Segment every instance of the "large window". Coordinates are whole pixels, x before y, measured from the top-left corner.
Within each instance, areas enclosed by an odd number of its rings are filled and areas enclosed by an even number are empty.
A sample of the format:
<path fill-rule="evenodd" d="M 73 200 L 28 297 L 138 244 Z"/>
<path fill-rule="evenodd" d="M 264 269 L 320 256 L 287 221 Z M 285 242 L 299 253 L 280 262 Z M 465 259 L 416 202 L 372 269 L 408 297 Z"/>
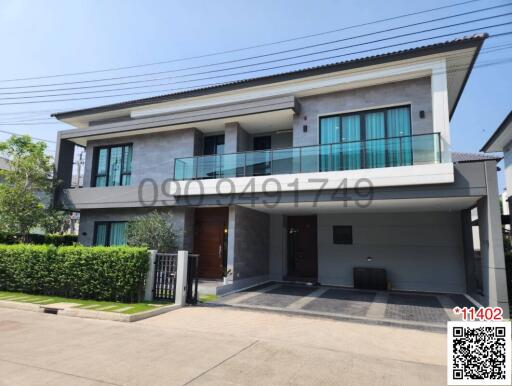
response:
<path fill-rule="evenodd" d="M 99 187 L 110 186 L 121 186 L 130 185 L 131 181 L 132 146 L 131 144 L 130 144 L 126 145 L 120 145 L 96 148 L 95 157 L 95 165 L 94 169 L 95 173 L 93 177 L 93 186 Z"/>
<path fill-rule="evenodd" d="M 126 238 L 127 222 L 95 222 L 94 235 L 94 246 L 105 246 L 126 245 Z"/>
<path fill-rule="evenodd" d="M 348 170 L 353 169 L 408 165 L 412 163 L 411 129 L 410 106 L 397 107 L 358 112 L 324 117 L 320 119 L 320 144 L 335 144 L 331 146 L 325 146 L 325 151 L 333 154 L 333 157 L 320 157 L 321 170 Z"/>

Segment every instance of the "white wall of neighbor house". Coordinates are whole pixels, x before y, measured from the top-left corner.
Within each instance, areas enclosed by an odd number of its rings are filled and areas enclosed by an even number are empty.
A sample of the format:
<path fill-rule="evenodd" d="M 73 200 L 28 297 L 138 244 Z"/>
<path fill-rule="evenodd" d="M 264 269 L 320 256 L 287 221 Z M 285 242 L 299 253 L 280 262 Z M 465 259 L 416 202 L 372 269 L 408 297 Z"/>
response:
<path fill-rule="evenodd" d="M 322 214 L 318 215 L 318 281 L 325 285 L 353 286 L 353 267 L 385 268 L 393 289 L 417 291 L 466 292 L 465 274 L 461 228 L 459 211 L 447 212 L 387 213 L 370 213 Z M 281 215 L 271 215 L 270 262 L 269 266 L 271 279 L 281 279 L 286 273 L 286 229 Z M 333 244 L 332 228 L 336 225 L 351 225 L 353 230 L 353 245 Z"/>

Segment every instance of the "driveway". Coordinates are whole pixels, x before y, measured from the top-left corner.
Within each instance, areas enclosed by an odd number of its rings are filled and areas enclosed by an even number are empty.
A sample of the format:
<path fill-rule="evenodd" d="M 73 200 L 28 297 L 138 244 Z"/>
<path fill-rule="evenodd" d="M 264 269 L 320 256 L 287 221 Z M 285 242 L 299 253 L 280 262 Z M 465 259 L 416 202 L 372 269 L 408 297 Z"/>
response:
<path fill-rule="evenodd" d="M 346 288 L 323 286 L 310 286 L 293 284 L 267 283 L 241 292 L 226 295 L 216 300 L 214 304 L 233 307 L 283 312 L 333 318 L 341 320 L 354 321 L 411 328 L 426 329 L 445 333 L 446 323 L 450 320 L 459 320 L 461 316 L 455 316 L 452 310 L 456 306 L 474 306 L 463 294 L 419 293 L 392 291 L 357 290 Z"/>
<path fill-rule="evenodd" d="M 0 385 L 183 385 L 188 384 L 231 385 L 310 384 L 333 385 L 438 385 L 446 383 L 446 335 L 431 332 L 354 323 L 295 315 L 235 309 L 227 307 L 188 307 L 133 324 L 75 318 L 14 310 L 0 309 Z"/>

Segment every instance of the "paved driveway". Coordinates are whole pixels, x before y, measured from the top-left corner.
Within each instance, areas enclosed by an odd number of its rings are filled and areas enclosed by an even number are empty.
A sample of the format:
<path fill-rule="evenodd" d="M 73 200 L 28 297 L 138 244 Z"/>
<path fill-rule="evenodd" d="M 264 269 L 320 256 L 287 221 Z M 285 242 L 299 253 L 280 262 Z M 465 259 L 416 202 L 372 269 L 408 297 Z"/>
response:
<path fill-rule="evenodd" d="M 214 304 L 234 307 L 285 312 L 328 317 L 339 319 L 412 328 L 429 329 L 445 332 L 447 321 L 460 319 L 451 312 L 455 306 L 472 306 L 466 296 L 453 294 L 419 293 L 358 290 L 324 286 L 312 286 L 272 283 L 268 283 L 247 290 L 221 297 Z"/>
<path fill-rule="evenodd" d="M 190 307 L 132 324 L 74 318 L 23 311 L 0 309 L 0 385 L 183 385 L 187 384 L 230 385 L 437 385 L 446 384 L 446 336 L 440 333 L 343 322 L 328 319 L 228 308 Z"/>

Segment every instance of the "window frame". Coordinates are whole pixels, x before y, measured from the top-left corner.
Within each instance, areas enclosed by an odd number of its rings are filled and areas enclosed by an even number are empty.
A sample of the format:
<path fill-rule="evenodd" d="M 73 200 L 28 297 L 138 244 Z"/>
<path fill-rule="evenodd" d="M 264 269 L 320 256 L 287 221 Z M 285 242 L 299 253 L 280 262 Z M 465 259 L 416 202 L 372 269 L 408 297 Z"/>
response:
<path fill-rule="evenodd" d="M 327 143 L 320 143 L 320 139 L 322 138 L 322 132 L 321 134 L 322 127 L 321 123 L 322 119 L 327 118 L 339 117 L 340 123 L 340 141 L 335 143 L 345 144 L 354 143 L 362 143 L 367 141 L 366 134 L 366 123 L 365 114 L 383 112 L 384 114 L 384 137 L 380 138 L 372 138 L 371 141 L 391 139 L 405 137 L 411 137 L 413 134 L 412 109 L 412 103 L 406 103 L 404 104 L 394 105 L 372 109 L 368 109 L 352 111 L 319 116 L 318 127 L 318 138 L 319 146 L 326 145 L 330 145 Z M 400 108 L 408 108 L 409 114 L 410 134 L 406 136 L 398 136 L 388 137 L 389 130 L 388 129 L 387 111 Z M 343 129 L 342 122 L 342 118 L 348 116 L 353 116 L 355 115 L 359 116 L 360 128 L 360 137 L 359 141 L 342 141 L 342 133 Z M 366 169 L 366 160 L 363 150 L 360 153 L 360 165 L 362 165 L 362 169 Z M 387 168 L 389 155 L 387 151 L 385 153 L 385 164 Z M 412 148 L 411 150 L 411 161 L 412 159 Z"/>
<path fill-rule="evenodd" d="M 373 109 L 369 109 L 352 111 L 337 113 L 326 115 L 319 116 L 318 134 L 318 138 L 321 139 L 321 120 L 325 118 L 340 117 L 340 125 L 341 125 L 341 118 L 345 116 L 349 116 L 358 115 L 360 118 L 360 141 L 355 141 L 356 142 L 361 142 L 366 141 L 366 127 L 365 114 L 370 113 L 386 112 L 390 110 L 401 108 L 409 108 L 409 119 L 411 131 L 411 136 L 413 131 L 412 118 L 412 103 L 405 103 L 407 104 L 394 105 L 386 107 L 381 107 Z M 398 137 L 388 137 L 388 133 L 387 114 L 384 120 L 385 136 L 381 138 L 375 138 L 371 140 L 394 138 L 400 138 Z M 339 143 L 349 143 L 354 141 L 347 141 L 345 142 L 341 141 L 341 135 L 342 125 L 340 127 L 340 139 Z M 319 145 L 325 145 L 321 143 L 319 139 Z"/>
<path fill-rule="evenodd" d="M 93 157 L 93 172 L 91 176 L 91 187 L 97 187 L 96 181 L 98 177 L 106 177 L 106 185 L 101 187 L 103 188 L 115 186 L 129 186 L 130 184 L 123 185 L 122 182 L 124 176 L 131 176 L 132 172 L 131 173 L 132 168 L 130 166 L 130 172 L 128 173 L 123 172 L 124 168 L 125 151 L 125 147 L 130 147 L 132 152 L 132 158 L 131 162 L 133 163 L 133 143 L 124 143 L 120 144 L 116 144 L 103 146 L 98 146 L 94 148 Z M 110 166 L 111 152 L 112 148 L 116 148 L 121 147 L 121 160 L 119 181 L 119 185 L 109 185 L 110 173 Z M 101 150 L 107 149 L 106 174 L 98 174 L 99 155 Z"/>
<path fill-rule="evenodd" d="M 111 225 L 114 223 L 128 223 L 128 221 L 95 221 L 94 223 L 93 240 L 93 246 L 105 246 L 107 247 L 111 246 L 110 243 Z M 106 245 L 100 245 L 96 244 L 97 234 L 98 229 L 99 225 L 106 225 L 105 244 Z"/>

